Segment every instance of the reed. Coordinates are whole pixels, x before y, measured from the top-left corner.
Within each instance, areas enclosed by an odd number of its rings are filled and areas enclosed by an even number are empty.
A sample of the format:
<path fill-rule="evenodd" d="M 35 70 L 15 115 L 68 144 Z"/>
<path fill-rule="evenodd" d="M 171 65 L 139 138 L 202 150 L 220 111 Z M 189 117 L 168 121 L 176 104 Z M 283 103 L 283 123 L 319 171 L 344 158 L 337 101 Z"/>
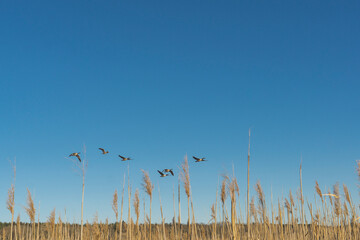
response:
<path fill-rule="evenodd" d="M 32 197 L 30 192 L 28 188 L 27 190 L 27 194 L 28 192 L 27 199 L 27 205 L 28 206 L 24 207 L 25 211 L 27 214 L 29 218 L 32 225 L 32 239 L 35 239 L 35 217 L 36 211 Z"/>
<path fill-rule="evenodd" d="M 190 210 L 190 177 L 188 161 L 187 155 L 186 155 L 182 164 L 181 167 L 182 170 L 180 174 L 182 182 L 183 182 L 185 192 L 187 197 L 188 217 L 188 239 L 191 239 L 191 229 Z"/>
<path fill-rule="evenodd" d="M 10 240 L 12 240 L 13 234 L 13 228 L 14 216 L 15 198 L 15 188 L 13 183 L 8 191 L 7 208 L 10 211 L 11 215 L 11 225 L 10 236 Z"/>
<path fill-rule="evenodd" d="M 131 190 L 129 168 L 128 166 L 128 215 L 127 230 L 127 239 L 132 239 L 132 226 L 131 209 Z"/>
<path fill-rule="evenodd" d="M 120 225 L 119 228 L 119 240 L 123 239 L 122 238 L 122 230 L 123 222 L 122 224 L 123 220 L 123 210 L 124 196 L 125 180 L 125 175 L 124 173 L 123 184 L 122 191 L 121 206 L 120 220 L 119 225 Z"/>
<path fill-rule="evenodd" d="M 115 240 L 119 239 L 117 237 L 117 233 L 118 227 L 117 229 L 118 215 L 119 215 L 118 210 L 118 194 L 116 189 L 113 196 L 112 206 L 112 210 L 114 211 L 116 221 L 115 224 Z"/>
<path fill-rule="evenodd" d="M 10 189 L 8 190 L 7 209 L 10 211 L 11 215 L 10 240 L 14 239 L 13 238 L 13 230 L 14 216 L 15 198 L 15 191 L 16 173 L 16 159 L 12 162 L 11 160 L 10 163 L 13 170 L 13 182 L 11 185 Z"/>
<path fill-rule="evenodd" d="M 139 191 L 140 190 L 136 189 L 134 197 L 133 202 L 134 211 L 136 216 L 136 231 L 137 233 L 139 232 L 139 225 L 140 209 L 140 204 Z M 138 239 L 138 234 L 136 238 Z"/>
<path fill-rule="evenodd" d="M 249 127 L 249 136 L 248 153 L 248 159 L 247 178 L 247 213 L 247 238 L 250 239 L 251 233 L 250 213 L 250 138 L 251 132 Z"/>
<path fill-rule="evenodd" d="M 146 194 L 149 196 L 150 200 L 150 209 L 149 226 L 149 239 L 151 240 L 152 238 L 151 222 L 152 210 L 152 195 L 154 187 L 154 186 L 152 183 L 148 173 L 144 170 L 142 170 L 143 174 L 143 181 L 142 185 L 144 189 Z"/>
<path fill-rule="evenodd" d="M 50 214 L 50 216 L 48 218 L 47 227 L 48 235 L 48 239 L 53 240 L 55 236 L 55 224 L 56 212 L 55 207 Z"/>
<path fill-rule="evenodd" d="M 137 188 L 132 196 L 130 178 L 128 178 L 128 201 L 129 201 L 127 222 L 123 222 L 123 208 L 125 184 L 125 174 L 123 184 L 120 214 L 118 204 L 119 198 L 117 190 L 114 191 L 112 202 L 112 209 L 115 215 L 116 223 L 109 223 L 108 218 L 100 222 L 97 212 L 91 223 L 87 222 L 83 224 L 83 229 L 79 228 L 79 224 L 70 224 L 66 219 L 66 209 L 64 223 L 59 213 L 57 223 L 55 207 L 50 213 L 45 223 L 40 223 L 40 205 L 36 210 L 31 192 L 27 188 L 27 202 L 24 208 L 26 213 L 29 217 L 30 223 L 21 223 L 19 214 L 14 223 L 15 189 L 13 184 L 8 191 L 6 206 L 12 216 L 10 225 L 0 224 L 0 238 L 8 240 L 14 239 L 19 240 L 78 240 L 82 238 L 92 240 L 129 239 L 158 239 L 162 240 L 173 239 L 211 240 L 230 239 L 244 239 L 253 240 L 257 239 L 306 240 L 345 239 L 355 240 L 360 238 L 360 222 L 358 203 L 353 199 L 347 186 L 337 183 L 330 189 L 321 189 L 317 180 L 313 189 L 313 200 L 304 197 L 302 191 L 302 176 L 300 164 L 300 187 L 295 192 L 290 190 L 287 196 L 283 196 L 275 202 L 271 190 L 271 205 L 267 204 L 264 191 L 259 180 L 254 186 L 256 194 L 251 197 L 251 201 L 244 201 L 243 207 L 249 208 L 246 218 L 241 216 L 241 201 L 238 181 L 234 174 L 230 176 L 224 175 L 216 188 L 216 199 L 210 208 L 210 220 L 208 224 L 198 224 L 194 214 L 198 211 L 197 204 L 191 190 L 189 164 L 186 156 L 180 168 L 178 191 L 178 205 L 179 212 L 181 207 L 180 196 L 180 183 L 182 182 L 187 199 L 188 223 L 181 224 L 181 214 L 176 215 L 176 187 L 173 185 L 173 213 L 168 213 L 163 209 L 161 192 L 159 187 L 159 209 L 161 218 L 158 223 L 152 223 L 152 203 L 154 186 L 147 171 L 142 170 L 142 185 L 145 192 L 144 199 L 144 222 L 140 224 L 140 194 Z M 150 200 L 150 210 L 148 216 L 145 207 L 146 194 Z M 122 235 L 122 227 L 126 228 Z M 135 212 L 130 212 L 132 206 Z M 172 220 L 165 221 L 170 216 Z"/>
<path fill-rule="evenodd" d="M 231 216 L 232 234 L 232 238 L 235 239 L 237 238 L 237 234 L 236 217 L 236 197 L 239 193 L 239 187 L 237 181 L 238 180 L 234 177 L 230 178 L 232 179 L 228 178 L 228 180 L 227 185 L 231 203 Z"/>
<path fill-rule="evenodd" d="M 166 240 L 166 235 L 165 224 L 165 220 L 163 214 L 163 210 L 161 200 L 160 187 L 158 188 L 159 190 L 159 196 L 160 210 L 161 216 L 162 232 L 162 236 L 163 240 Z"/>
<path fill-rule="evenodd" d="M 227 196 L 226 185 L 228 178 L 228 176 L 224 175 L 223 178 L 223 180 L 221 184 L 221 195 L 220 197 L 222 205 L 222 224 L 221 235 L 221 239 L 224 239 L 225 227 L 225 204 Z"/>

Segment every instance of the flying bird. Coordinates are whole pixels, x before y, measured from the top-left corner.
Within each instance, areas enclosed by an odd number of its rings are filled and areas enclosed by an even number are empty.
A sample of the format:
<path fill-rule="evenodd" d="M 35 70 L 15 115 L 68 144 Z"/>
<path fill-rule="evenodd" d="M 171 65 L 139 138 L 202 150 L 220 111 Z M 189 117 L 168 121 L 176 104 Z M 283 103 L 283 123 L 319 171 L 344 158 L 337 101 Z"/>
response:
<path fill-rule="evenodd" d="M 120 155 L 118 155 L 121 159 L 122 157 L 122 161 L 132 160 L 132 158 L 128 157 L 124 157 Z"/>
<path fill-rule="evenodd" d="M 194 156 L 193 157 L 196 161 L 194 162 L 199 162 L 206 161 L 204 157 L 202 158 L 198 158 Z"/>
<path fill-rule="evenodd" d="M 168 174 L 164 174 L 164 173 L 158 170 L 157 169 L 158 173 L 159 171 L 160 177 L 164 177 L 168 176 Z"/>
<path fill-rule="evenodd" d="M 78 153 L 74 153 L 70 154 L 69 157 L 74 156 L 76 156 L 81 163 L 81 159 L 79 154 L 80 154 L 80 152 Z"/>
<path fill-rule="evenodd" d="M 171 173 L 172 176 L 174 176 L 174 174 L 172 170 L 173 169 L 164 169 L 163 172 L 170 173 Z"/>
<path fill-rule="evenodd" d="M 110 152 L 108 151 L 106 151 L 102 148 L 100 148 L 98 149 L 102 151 L 102 154 L 106 154 Z"/>

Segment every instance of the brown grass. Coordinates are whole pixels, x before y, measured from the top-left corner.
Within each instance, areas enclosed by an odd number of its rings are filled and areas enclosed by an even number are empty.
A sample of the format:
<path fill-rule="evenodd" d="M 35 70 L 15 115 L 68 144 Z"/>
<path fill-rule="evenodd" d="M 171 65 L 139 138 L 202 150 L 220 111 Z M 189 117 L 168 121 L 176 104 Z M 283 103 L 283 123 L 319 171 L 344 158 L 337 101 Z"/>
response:
<path fill-rule="evenodd" d="M 347 186 L 343 184 L 341 193 L 340 184 L 336 182 L 331 191 L 327 189 L 321 190 L 316 180 L 315 184 L 313 201 L 302 196 L 302 187 L 298 188 L 295 196 L 290 189 L 288 196 L 274 201 L 271 193 L 271 201 L 266 202 L 265 193 L 259 181 L 254 187 L 256 193 L 247 204 L 250 217 L 242 218 L 240 205 L 235 204 L 241 201 L 238 182 L 235 177 L 224 176 L 220 185 L 216 190 L 216 201 L 210 206 L 210 224 L 200 224 L 196 222 L 195 213 L 197 209 L 192 199 L 189 165 L 186 156 L 181 166 L 180 178 L 183 184 L 185 193 L 188 200 L 188 222 L 180 225 L 180 213 L 177 217 L 175 207 L 176 191 L 173 189 L 173 202 L 174 214 L 163 212 L 160 191 L 159 196 L 161 223 L 152 223 L 152 202 L 154 186 L 151 181 L 148 172 L 142 171 L 143 175 L 142 184 L 144 191 L 144 196 L 140 196 L 140 192 L 136 188 L 135 195 L 131 195 L 130 181 L 128 181 L 129 213 L 126 223 L 122 221 L 125 180 L 124 176 L 121 204 L 120 225 L 120 232 L 118 226 L 119 211 L 118 200 L 118 191 L 113 192 L 112 209 L 115 214 L 116 222 L 110 224 L 107 220 L 100 222 L 96 213 L 91 224 L 87 222 L 82 229 L 76 224 L 69 224 L 66 220 L 66 214 L 64 223 L 59 215 L 56 223 L 56 209 L 51 211 L 46 223 L 38 223 L 36 232 L 36 213 L 39 220 L 40 207 L 35 209 L 33 197 L 27 188 L 27 203 L 24 209 L 30 220 L 30 224 L 20 222 L 20 214 L 16 220 L 15 232 L 10 226 L 1 227 L 1 239 L 11 240 L 13 234 L 16 240 L 78 240 L 82 237 L 89 240 L 132 239 L 154 239 L 165 240 L 170 239 L 213 240 L 242 239 L 253 240 L 258 239 L 305 240 L 349 239 L 353 240 L 360 239 L 360 222 L 358 203 L 353 200 Z M 6 207 L 13 216 L 15 202 L 14 198 L 15 186 L 11 185 L 6 203 Z M 144 197 L 144 223 L 139 223 L 140 213 L 140 197 Z M 150 197 L 150 211 L 148 216 L 145 210 L 145 195 Z M 180 197 L 180 183 L 178 189 L 178 197 L 179 211 L 181 206 Z M 307 214 L 304 214 L 303 202 L 307 205 Z M 132 218 L 135 214 L 137 223 L 133 225 Z M 131 212 L 130 204 L 135 209 Z M 228 215 L 227 206 L 231 208 Z M 128 234 L 122 234 L 122 227 L 124 231 Z M 166 218 L 170 215 L 173 220 Z M 257 196 L 257 205 L 255 200 Z"/>
<path fill-rule="evenodd" d="M 152 199 L 153 195 L 152 195 L 154 187 L 149 176 L 148 172 L 142 170 L 143 174 L 143 181 L 142 185 L 144 189 L 146 194 L 149 196 L 150 200 L 150 209 L 149 226 L 149 239 L 151 240 L 152 238 L 151 218 L 152 214 Z"/>

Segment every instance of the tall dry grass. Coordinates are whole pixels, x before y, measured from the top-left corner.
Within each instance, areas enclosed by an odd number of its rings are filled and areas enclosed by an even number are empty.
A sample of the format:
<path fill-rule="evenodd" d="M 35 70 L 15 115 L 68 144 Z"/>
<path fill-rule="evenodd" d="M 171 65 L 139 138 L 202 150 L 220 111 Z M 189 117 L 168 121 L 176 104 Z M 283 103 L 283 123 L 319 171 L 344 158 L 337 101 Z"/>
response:
<path fill-rule="evenodd" d="M 32 238 L 30 239 L 35 239 L 35 223 L 36 211 L 35 207 L 31 194 L 31 193 L 28 188 L 27 191 L 27 206 L 24 207 L 25 211 L 27 214 L 30 220 L 32 227 L 32 235 L 31 233 Z"/>
<path fill-rule="evenodd" d="M 180 172 L 181 179 L 183 182 L 185 193 L 187 197 L 188 217 L 188 239 L 190 239 L 192 233 L 190 215 L 190 177 L 188 159 L 186 154 L 184 161 L 181 166 L 181 174 Z"/>
<path fill-rule="evenodd" d="M 7 205 L 7 209 L 10 211 L 11 215 L 10 240 L 14 239 L 13 238 L 13 229 L 14 217 L 15 199 L 15 191 L 16 173 L 16 160 L 15 158 L 14 162 L 10 161 L 11 166 L 13 170 L 13 183 L 12 183 L 10 188 L 8 191 L 8 197 L 6 205 Z"/>
<path fill-rule="evenodd" d="M 116 240 L 118 239 L 117 236 L 117 230 L 118 230 L 116 222 L 117 224 L 118 220 L 118 214 L 119 216 L 118 209 L 118 194 L 116 189 L 113 196 L 112 206 L 112 210 L 114 211 L 116 221 L 115 224 L 115 235 L 114 239 Z"/>
<path fill-rule="evenodd" d="M 10 236 L 10 240 L 12 240 L 13 234 L 13 228 L 14 216 L 15 198 L 15 188 L 13 183 L 8 191 L 7 208 L 10 211 L 11 215 L 11 225 Z"/>
<path fill-rule="evenodd" d="M 201 224 L 196 222 L 195 214 L 196 208 L 192 200 L 189 165 L 186 156 L 181 166 L 180 179 L 183 185 L 187 204 L 188 219 L 186 223 L 181 224 L 180 183 L 178 187 L 178 204 L 179 212 L 176 216 L 176 190 L 173 188 L 173 213 L 164 212 L 159 187 L 159 197 L 161 222 L 157 223 L 152 223 L 152 203 L 154 186 L 147 171 L 142 170 L 143 175 L 142 184 L 144 191 L 143 196 L 137 188 L 133 196 L 131 192 L 131 185 L 128 178 L 128 196 L 129 204 L 127 221 L 123 222 L 123 208 L 125 181 L 124 175 L 120 212 L 118 204 L 119 198 L 117 191 L 113 192 L 112 209 L 115 215 L 115 223 L 109 223 L 108 218 L 103 222 L 95 215 L 91 223 L 86 222 L 81 229 L 78 224 L 69 224 L 66 219 L 66 209 L 64 223 L 59 213 L 57 220 L 55 208 L 51 211 L 46 223 L 39 222 L 39 208 L 35 210 L 35 205 L 30 192 L 27 188 L 27 203 L 24 209 L 29 218 L 30 223 L 21 222 L 19 214 L 14 224 L 14 198 L 15 188 L 12 184 L 9 190 L 6 206 L 12 215 L 12 223 L 0 229 L 0 238 L 8 240 L 46 240 L 78 240 L 82 238 L 92 240 L 129 239 L 157 239 L 162 240 L 175 239 L 210 240 L 245 239 L 250 240 L 261 239 L 280 240 L 310 239 L 328 239 L 355 240 L 360 239 L 360 220 L 358 204 L 352 197 L 348 187 L 344 184 L 337 183 L 333 185 L 332 189 L 321 188 L 319 183 L 315 181 L 313 190 L 314 194 L 313 198 L 307 198 L 303 195 L 302 176 L 302 165 L 300 165 L 299 178 L 299 187 L 274 201 L 273 196 L 267 198 L 259 181 L 254 185 L 255 194 L 244 197 L 243 203 L 246 208 L 246 217 L 242 219 L 238 179 L 234 176 L 224 175 L 216 190 L 215 203 L 212 203 L 209 210 L 210 220 L 208 224 Z M 140 223 L 140 207 L 142 203 L 144 207 L 144 221 Z M 148 216 L 145 207 L 145 196 L 149 197 L 150 203 Z M 360 165 L 357 161 L 357 173 L 360 181 Z M 36 215 L 38 223 L 36 227 Z M 164 221 L 168 218 L 173 220 Z M 132 206 L 134 211 L 130 211 Z M 136 220 L 134 224 L 132 219 Z"/>
<path fill-rule="evenodd" d="M 146 194 L 149 196 L 150 200 L 150 209 L 149 226 L 149 239 L 151 240 L 152 238 L 152 227 L 151 223 L 152 211 L 152 201 L 154 185 L 152 183 L 148 173 L 144 170 L 142 170 L 143 174 L 143 181 L 142 185 L 144 189 Z"/>

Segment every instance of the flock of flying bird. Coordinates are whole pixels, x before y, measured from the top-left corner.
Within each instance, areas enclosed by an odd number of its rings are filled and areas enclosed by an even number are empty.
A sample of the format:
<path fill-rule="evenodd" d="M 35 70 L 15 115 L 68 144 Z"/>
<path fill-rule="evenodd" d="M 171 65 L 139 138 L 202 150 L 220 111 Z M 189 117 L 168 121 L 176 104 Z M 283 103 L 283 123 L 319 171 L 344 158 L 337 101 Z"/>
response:
<path fill-rule="evenodd" d="M 160 175 L 160 177 L 164 177 L 169 176 L 170 173 L 173 177 L 174 175 L 173 170 L 171 169 L 164 169 L 163 171 L 157 170 Z M 81 162 L 80 152 L 76 152 L 69 155 L 69 157 L 70 157 L 74 156 L 78 158 L 79 162 Z M 193 157 L 195 160 L 195 162 L 200 162 L 207 161 L 204 157 L 202 158 L 198 158 L 194 156 Z M 123 161 L 133 160 L 132 158 L 128 157 L 124 157 L 120 155 L 118 155 L 122 160 Z M 109 152 L 110 151 L 106 151 L 102 148 L 99 148 L 99 149 L 102 153 L 103 154 L 108 154 Z"/>

